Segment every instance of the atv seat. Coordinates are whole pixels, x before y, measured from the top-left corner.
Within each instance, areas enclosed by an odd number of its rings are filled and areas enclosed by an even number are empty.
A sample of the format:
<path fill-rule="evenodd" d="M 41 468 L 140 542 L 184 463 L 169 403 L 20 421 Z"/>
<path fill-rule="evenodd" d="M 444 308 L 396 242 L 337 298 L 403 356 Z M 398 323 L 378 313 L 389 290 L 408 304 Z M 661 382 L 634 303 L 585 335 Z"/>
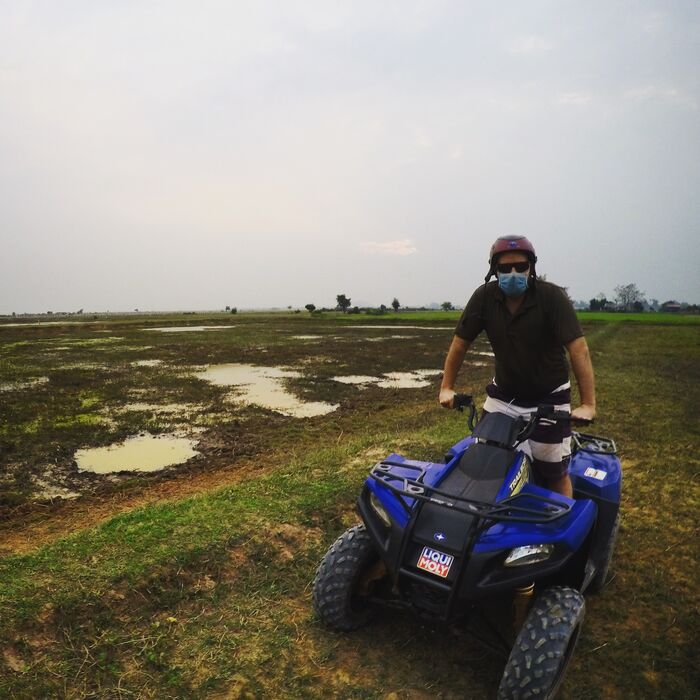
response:
<path fill-rule="evenodd" d="M 439 491 L 463 498 L 490 503 L 494 501 L 503 483 L 508 470 L 515 458 L 515 452 L 486 444 L 478 443 L 471 446 L 462 456 L 459 461 L 444 480 L 439 485 Z M 459 552 L 464 548 L 469 531 L 474 519 L 473 515 L 431 503 L 425 503 L 422 507 L 412 534 L 416 540 L 427 543 L 435 544 L 435 533 L 446 535 L 441 540 L 441 546 L 448 550 Z"/>
<path fill-rule="evenodd" d="M 515 444 L 518 434 L 523 427 L 523 423 L 522 419 L 506 415 L 502 413 L 485 413 L 472 432 L 472 436 L 480 441 L 501 445 L 505 447 L 511 447 Z"/>

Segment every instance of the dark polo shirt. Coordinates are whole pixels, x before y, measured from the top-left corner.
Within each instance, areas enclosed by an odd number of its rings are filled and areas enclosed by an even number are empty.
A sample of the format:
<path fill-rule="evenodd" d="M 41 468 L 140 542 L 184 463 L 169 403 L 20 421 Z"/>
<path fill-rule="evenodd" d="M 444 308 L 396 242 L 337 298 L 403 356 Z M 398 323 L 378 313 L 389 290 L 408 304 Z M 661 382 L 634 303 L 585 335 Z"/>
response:
<path fill-rule="evenodd" d="M 471 297 L 455 329 L 455 335 L 471 343 L 484 329 L 494 351 L 496 362 L 495 382 L 507 393 L 518 399 L 535 400 L 545 396 L 569 380 L 564 346 L 583 334 L 571 302 L 562 288 L 544 281 L 531 282 L 521 306 L 513 316 L 508 310 L 503 293 L 496 282 L 492 281 L 479 287 Z"/>

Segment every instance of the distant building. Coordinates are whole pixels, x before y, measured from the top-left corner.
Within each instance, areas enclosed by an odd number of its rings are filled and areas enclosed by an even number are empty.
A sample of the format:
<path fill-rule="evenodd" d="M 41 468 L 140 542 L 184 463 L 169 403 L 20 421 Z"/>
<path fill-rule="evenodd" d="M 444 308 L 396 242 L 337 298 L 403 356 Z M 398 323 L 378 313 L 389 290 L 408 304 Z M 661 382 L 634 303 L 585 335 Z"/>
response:
<path fill-rule="evenodd" d="M 661 312 L 681 312 L 681 304 L 674 300 L 664 302 L 661 306 Z"/>

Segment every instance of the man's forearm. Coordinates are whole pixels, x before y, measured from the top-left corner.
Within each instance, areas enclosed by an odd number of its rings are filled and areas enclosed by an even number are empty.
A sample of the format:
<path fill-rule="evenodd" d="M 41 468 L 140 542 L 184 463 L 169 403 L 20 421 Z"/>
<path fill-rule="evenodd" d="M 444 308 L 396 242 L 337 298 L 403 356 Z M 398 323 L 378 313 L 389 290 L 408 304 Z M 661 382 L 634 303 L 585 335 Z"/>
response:
<path fill-rule="evenodd" d="M 569 353 L 572 367 L 578 386 L 580 395 L 581 403 L 595 408 L 596 404 L 595 393 L 595 383 L 593 370 L 589 350 L 585 338 L 581 337 L 575 340 L 567 346 Z"/>
<path fill-rule="evenodd" d="M 457 376 L 463 362 L 470 343 L 456 336 L 455 336 L 449 349 L 445 362 L 441 389 L 453 389 L 456 382 Z"/>

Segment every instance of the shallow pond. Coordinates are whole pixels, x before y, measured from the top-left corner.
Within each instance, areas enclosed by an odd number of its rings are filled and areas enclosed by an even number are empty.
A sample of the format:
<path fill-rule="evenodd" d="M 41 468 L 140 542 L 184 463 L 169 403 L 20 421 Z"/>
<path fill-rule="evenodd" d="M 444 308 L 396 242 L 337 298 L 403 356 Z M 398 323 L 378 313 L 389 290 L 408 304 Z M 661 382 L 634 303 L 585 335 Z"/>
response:
<path fill-rule="evenodd" d="M 187 438 L 170 435 L 155 436 L 148 434 L 127 438 L 124 442 L 104 447 L 77 450 L 75 457 L 79 470 L 102 474 L 126 471 L 133 472 L 152 472 L 161 470 L 166 467 L 185 462 L 199 453 L 194 448 L 198 441 Z"/>
<path fill-rule="evenodd" d="M 336 376 L 331 379 L 341 383 L 359 385 L 366 385 L 373 384 L 381 388 L 420 388 L 428 386 L 431 384 L 429 377 L 440 374 L 442 370 L 424 369 L 421 369 L 408 372 L 389 372 L 377 377 L 373 376 L 355 375 Z"/>
<path fill-rule="evenodd" d="M 265 367 L 242 364 L 226 364 L 222 365 L 211 365 L 203 371 L 196 374 L 197 377 L 218 386 L 235 386 L 238 392 L 230 397 L 233 402 L 258 405 L 292 417 L 310 417 L 328 414 L 338 408 L 338 404 L 304 401 L 288 391 L 283 383 L 287 379 L 303 376 L 298 371 L 273 367 Z"/>
<path fill-rule="evenodd" d="M 165 333 L 188 332 L 196 332 L 227 329 L 237 327 L 234 325 L 212 325 L 210 326 L 186 326 L 166 327 L 144 328 L 140 330 L 149 331 L 156 331 Z"/>
<path fill-rule="evenodd" d="M 375 329 L 381 329 L 402 330 L 406 329 L 419 330 L 437 330 L 454 331 L 454 326 L 441 326 L 437 327 L 433 326 L 399 325 L 353 325 L 351 326 L 345 326 L 344 328 Z"/>
<path fill-rule="evenodd" d="M 122 412 L 146 412 L 160 414 L 176 414 L 183 415 L 202 410 L 203 406 L 199 404 L 171 403 L 173 404 L 156 404 L 148 403 L 135 402 L 128 403 L 119 409 Z"/>

